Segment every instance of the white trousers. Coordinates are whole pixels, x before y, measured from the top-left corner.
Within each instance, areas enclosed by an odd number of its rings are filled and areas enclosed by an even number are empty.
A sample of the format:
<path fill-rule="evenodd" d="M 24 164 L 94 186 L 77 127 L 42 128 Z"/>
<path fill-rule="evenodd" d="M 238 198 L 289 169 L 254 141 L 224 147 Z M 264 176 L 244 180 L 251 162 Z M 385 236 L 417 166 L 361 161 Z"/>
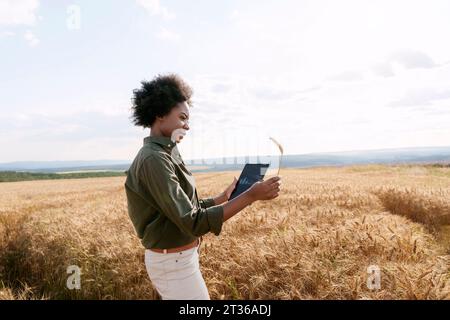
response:
<path fill-rule="evenodd" d="M 163 300 L 210 300 L 210 298 L 206 285 L 200 270 L 198 246 L 193 248 L 179 252 L 173 253 L 159 253 L 149 250 L 145 250 L 145 264 L 150 279 L 153 285 L 160 295 Z"/>

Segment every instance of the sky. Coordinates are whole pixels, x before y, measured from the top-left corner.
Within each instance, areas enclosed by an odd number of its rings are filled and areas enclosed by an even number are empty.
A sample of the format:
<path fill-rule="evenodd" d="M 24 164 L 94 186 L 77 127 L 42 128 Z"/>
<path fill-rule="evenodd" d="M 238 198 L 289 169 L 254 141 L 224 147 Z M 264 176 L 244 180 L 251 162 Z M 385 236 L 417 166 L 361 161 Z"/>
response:
<path fill-rule="evenodd" d="M 131 125 L 131 93 L 144 80 L 150 80 L 158 74 L 177 73 L 191 85 L 194 91 L 193 106 L 190 110 L 190 130 L 178 147 L 185 160 L 273 152 L 272 137 L 282 144 L 285 154 L 450 145 L 450 11 L 450 0 L 407 0 L 385 1 L 357 0 L 269 1 L 261 0 L 193 1 L 171 0 L 110 0 L 88 1 L 0 0 L 0 162 L 62 160 L 132 160 L 151 131 Z"/>

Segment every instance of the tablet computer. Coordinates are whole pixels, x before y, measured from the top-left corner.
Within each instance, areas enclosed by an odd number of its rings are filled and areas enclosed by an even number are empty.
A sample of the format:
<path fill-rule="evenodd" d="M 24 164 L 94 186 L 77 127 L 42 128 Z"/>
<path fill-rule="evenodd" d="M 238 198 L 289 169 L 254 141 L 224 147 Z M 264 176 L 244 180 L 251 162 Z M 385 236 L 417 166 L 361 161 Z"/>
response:
<path fill-rule="evenodd" d="M 235 188 L 231 194 L 229 200 L 233 199 L 247 190 L 255 183 L 263 180 L 265 174 L 270 164 L 259 163 L 257 164 L 246 164 L 240 175 L 240 176 Z"/>

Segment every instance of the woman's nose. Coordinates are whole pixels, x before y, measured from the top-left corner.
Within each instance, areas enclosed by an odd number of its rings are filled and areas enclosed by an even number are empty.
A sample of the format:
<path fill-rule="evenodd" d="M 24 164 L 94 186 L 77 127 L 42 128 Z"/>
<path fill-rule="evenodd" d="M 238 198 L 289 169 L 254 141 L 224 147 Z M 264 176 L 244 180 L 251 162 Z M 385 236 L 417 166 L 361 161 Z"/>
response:
<path fill-rule="evenodd" d="M 189 124 L 186 120 L 183 127 L 185 130 L 189 130 L 190 129 Z"/>

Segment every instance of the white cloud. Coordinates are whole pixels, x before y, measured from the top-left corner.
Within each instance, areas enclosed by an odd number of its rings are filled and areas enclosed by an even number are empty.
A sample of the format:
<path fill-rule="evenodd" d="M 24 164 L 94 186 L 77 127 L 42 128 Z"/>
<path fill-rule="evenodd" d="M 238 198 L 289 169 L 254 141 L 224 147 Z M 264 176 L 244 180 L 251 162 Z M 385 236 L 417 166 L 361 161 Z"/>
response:
<path fill-rule="evenodd" d="M 32 32 L 28 30 L 28 31 L 25 32 L 24 37 L 25 39 L 31 47 L 34 47 L 38 45 L 40 41 Z"/>
<path fill-rule="evenodd" d="M 441 100 L 446 100 L 450 99 L 450 90 L 447 88 L 437 89 L 439 88 L 425 87 L 427 88 L 410 89 L 405 93 L 404 97 L 389 104 L 389 106 L 395 107 L 402 106 L 400 107 L 419 106 L 429 106 L 434 104 L 432 103 Z"/>
<path fill-rule="evenodd" d="M 86 112 L 82 111 L 69 114 L 46 114 L 29 112 L 25 113 L 18 113 L 0 114 L 0 145 L 12 148 L 19 145 L 28 147 L 15 148 L 14 152 L 2 153 L 0 157 L 0 162 L 5 162 L 21 160 L 63 160 L 84 159 L 88 160 L 103 159 L 132 159 L 142 144 L 143 135 L 148 135 L 147 130 L 143 130 L 132 125 L 127 115 L 121 114 L 112 115 L 102 112 Z"/>
<path fill-rule="evenodd" d="M 291 70 L 316 81 L 349 70 L 364 70 L 381 60 L 390 52 L 394 52 L 389 61 L 406 68 L 430 67 L 450 58 L 450 45 L 441 39 L 448 39 L 450 27 L 448 16 L 450 2 L 439 0 L 429 2 L 417 0 L 377 1 L 343 0 L 341 1 L 283 1 L 283 5 L 271 5 L 267 1 L 257 6 L 247 2 L 229 13 L 231 27 L 227 28 L 227 33 L 221 37 L 240 44 L 240 50 L 229 50 L 225 44 L 220 49 L 227 50 L 227 59 L 242 62 L 234 68 L 250 74 L 257 72 L 277 73 L 286 70 Z M 395 72 L 390 64 L 377 65 L 377 73 L 386 77 Z M 413 48 L 407 52 L 400 52 L 401 48 Z M 226 38 L 229 33 L 230 39 Z"/>
<path fill-rule="evenodd" d="M 328 77 L 328 80 L 335 81 L 347 82 L 360 81 L 364 79 L 363 75 L 360 71 L 348 70 L 350 71 L 345 71 L 330 77 Z"/>
<path fill-rule="evenodd" d="M 14 113 L 0 116 L 1 122 L 5 124 L 0 130 L 0 133 L 6 133 L 11 136 L 14 136 L 32 141 L 44 140 L 48 142 L 59 141 L 83 141 L 91 139 L 93 137 L 114 137 L 114 138 L 132 135 L 135 130 L 128 116 L 123 114 L 113 115 L 101 112 L 83 111 L 64 115 L 55 114 L 33 113 L 29 112 L 25 113 Z"/>
<path fill-rule="evenodd" d="M 160 16 L 164 19 L 166 20 L 170 20 L 175 19 L 176 15 L 168 10 L 166 7 L 162 6 L 159 0 L 136 0 L 136 3 L 146 9 L 151 16 Z"/>
<path fill-rule="evenodd" d="M 450 120 L 450 113 L 448 107 L 449 95 L 446 85 L 450 79 L 448 69 L 440 66 L 429 68 L 410 63 L 401 73 L 396 70 L 395 77 L 386 78 L 370 76 L 368 64 L 366 70 L 356 72 L 360 81 L 347 82 L 326 80 L 316 83 L 298 78 L 285 77 L 285 74 L 273 74 L 267 78 L 256 75 L 198 75 L 188 81 L 194 88 L 194 107 L 191 111 L 192 124 L 191 131 L 181 147 L 186 158 L 197 158 L 226 155 L 243 154 L 252 146 L 253 132 L 261 131 L 262 135 L 257 139 L 263 139 L 266 133 L 278 138 L 285 145 L 286 154 L 329 151 L 350 150 L 429 145 L 444 145 L 450 143 L 444 129 Z M 391 101 L 416 104 L 425 108 L 390 108 Z M 423 90 L 417 89 L 415 93 L 411 88 L 428 88 Z M 439 137 L 437 128 L 441 128 L 442 135 Z M 433 106 L 425 106 L 428 102 Z M 427 139 L 420 136 L 423 133 Z"/>
<path fill-rule="evenodd" d="M 413 69 L 420 68 L 429 69 L 439 67 L 429 55 L 419 50 L 404 49 L 402 50 L 398 50 L 388 55 L 384 61 L 376 63 L 372 66 L 372 70 L 376 75 L 386 77 L 390 77 L 395 75 L 394 69 L 397 65 L 405 69 Z"/>
<path fill-rule="evenodd" d="M 180 148 L 185 148 L 184 158 L 242 154 L 251 149 L 254 129 L 268 132 L 285 146 L 286 154 L 325 151 L 448 144 L 450 116 L 447 86 L 450 80 L 450 44 L 442 40 L 450 37 L 450 1 L 360 1 L 286 1 L 282 3 L 247 1 L 239 2 L 234 12 L 228 5 L 220 8 L 192 2 L 189 6 L 190 14 L 179 18 L 176 22 L 161 21 L 176 17 L 166 6 L 175 12 L 185 12 L 172 1 L 139 1 L 131 3 L 143 13 L 146 22 L 152 20 L 150 32 L 153 39 L 178 42 L 188 35 L 190 40 L 179 51 L 163 44 L 158 48 L 157 63 L 148 70 L 134 70 L 134 63 L 124 54 L 132 74 L 124 75 L 124 91 L 115 92 L 103 101 L 93 101 L 97 94 L 88 97 L 83 93 L 65 101 L 62 109 L 60 95 L 48 100 L 39 87 L 32 105 L 11 93 L 9 102 L 18 108 L 45 111 L 50 115 L 42 118 L 28 112 L 15 120 L 0 121 L 0 145 L 20 145 L 22 149 L 3 155 L 19 160 L 22 150 L 27 150 L 28 157 L 41 157 L 61 146 L 66 151 L 56 156 L 63 158 L 96 158 L 106 156 L 104 152 L 122 152 L 118 158 L 126 158 L 137 150 L 148 130 L 133 127 L 128 118 L 129 92 L 135 86 L 132 73 L 145 74 L 176 68 L 194 89 L 194 106 L 191 110 L 191 130 Z M 21 36 L 28 28 L 27 40 L 35 46 L 42 33 L 27 27 L 21 32 L 7 26 L 6 30 L 14 31 Z M 137 37 L 130 40 L 136 41 L 145 54 L 148 43 Z M 52 80 L 59 70 L 50 70 L 43 80 Z M 414 106 L 397 108 L 389 107 L 393 101 Z M 110 77 L 102 86 L 110 86 L 112 81 Z M 123 143 L 102 144 L 123 139 Z M 77 67 L 84 70 L 87 64 L 83 63 Z M 80 83 L 79 91 L 88 84 Z M 206 19 L 207 27 L 199 22 Z M 15 81 L 21 78 L 18 72 Z M 116 58 L 122 58 L 122 51 Z"/>
<path fill-rule="evenodd" d="M 37 19 L 36 12 L 39 6 L 39 0 L 0 0 L 0 25 L 34 25 Z"/>
<path fill-rule="evenodd" d="M 417 68 L 431 68 L 436 67 L 436 65 L 431 57 L 424 53 L 420 51 L 412 50 L 399 50 L 390 55 L 389 61 L 393 62 L 397 62 L 401 64 L 406 68 L 410 69 Z"/>
<path fill-rule="evenodd" d="M 8 31 L 4 31 L 0 33 L 0 38 L 4 38 L 8 37 L 15 36 L 15 32 Z"/>
<path fill-rule="evenodd" d="M 390 77 L 395 76 L 391 63 L 387 61 L 383 62 L 377 63 L 372 66 L 372 70 L 374 73 L 376 75 L 384 77 Z"/>
<path fill-rule="evenodd" d="M 349 70 L 341 72 L 331 76 L 326 77 L 326 80 L 342 82 L 346 82 L 363 81 L 365 78 L 365 73 L 369 78 L 371 73 L 377 76 L 385 77 L 386 78 L 395 76 L 409 69 L 429 69 L 442 67 L 448 64 L 448 62 L 437 64 L 429 55 L 422 51 L 410 49 L 403 49 L 392 52 L 385 57 L 384 60 L 372 64 L 370 67 L 359 70 Z"/>
<path fill-rule="evenodd" d="M 155 34 L 158 39 L 165 40 L 169 41 L 176 42 L 180 39 L 180 35 L 176 33 L 165 28 L 161 28 L 160 31 Z"/>
<path fill-rule="evenodd" d="M 238 155 L 244 155 L 248 152 L 255 154 L 263 152 L 263 148 L 272 145 L 267 137 L 272 136 L 277 138 L 283 143 L 296 135 L 298 130 L 304 132 L 303 123 L 312 118 L 307 115 L 311 112 L 311 99 L 321 95 L 321 85 L 305 86 L 280 76 L 275 76 L 271 78 L 260 78 L 256 76 L 220 75 L 196 75 L 192 81 L 187 79 L 194 89 L 194 106 L 191 110 L 191 130 L 180 148 L 187 159 L 205 158 Z M 295 153 L 292 142 L 285 150 Z"/>

